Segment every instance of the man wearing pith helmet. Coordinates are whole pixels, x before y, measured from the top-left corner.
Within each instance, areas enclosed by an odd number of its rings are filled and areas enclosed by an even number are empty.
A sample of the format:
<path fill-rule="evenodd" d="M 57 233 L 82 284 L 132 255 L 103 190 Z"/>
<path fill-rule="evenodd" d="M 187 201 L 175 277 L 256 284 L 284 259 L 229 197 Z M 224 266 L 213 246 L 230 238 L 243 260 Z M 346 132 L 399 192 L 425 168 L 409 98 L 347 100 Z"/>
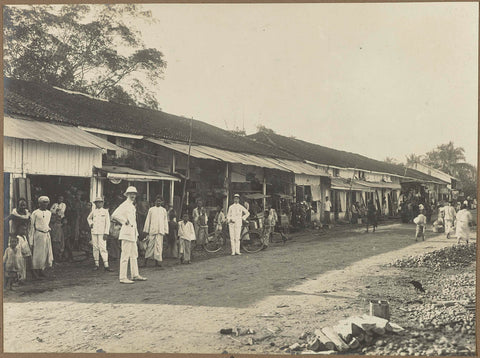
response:
<path fill-rule="evenodd" d="M 227 218 L 229 226 L 229 230 L 231 245 L 232 256 L 237 255 L 241 255 L 240 250 L 240 239 L 242 227 L 243 220 L 246 220 L 250 215 L 248 210 L 243 206 L 239 203 L 240 199 L 240 195 L 235 193 L 234 198 L 234 203 L 228 208 Z"/>
<path fill-rule="evenodd" d="M 127 198 L 114 212 L 112 215 L 112 219 L 118 222 L 122 225 L 119 235 L 119 239 L 121 242 L 121 250 L 119 278 L 121 283 L 130 284 L 134 283 L 134 281 L 144 281 L 147 279 L 139 275 L 137 259 L 138 255 L 137 243 L 138 233 L 136 219 L 136 209 L 134 205 L 134 202 L 137 195 L 137 191 L 135 187 L 129 186 L 124 194 Z M 131 280 L 127 278 L 127 270 L 129 262 L 130 264 Z"/>

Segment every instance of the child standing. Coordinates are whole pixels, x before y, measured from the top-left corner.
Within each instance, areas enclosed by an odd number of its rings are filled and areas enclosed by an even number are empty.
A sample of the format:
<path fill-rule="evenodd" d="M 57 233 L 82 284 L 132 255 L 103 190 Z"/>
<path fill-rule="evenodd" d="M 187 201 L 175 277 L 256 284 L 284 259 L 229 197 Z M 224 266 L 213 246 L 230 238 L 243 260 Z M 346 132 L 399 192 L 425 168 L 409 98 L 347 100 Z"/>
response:
<path fill-rule="evenodd" d="M 180 241 L 180 263 L 184 263 L 189 264 L 191 263 L 191 241 L 196 240 L 194 227 L 192 223 L 188 221 L 189 218 L 187 212 L 183 216 L 183 220 L 179 224 L 178 230 L 178 234 Z"/>
<path fill-rule="evenodd" d="M 424 214 L 424 210 L 420 210 L 420 214 L 413 220 L 416 225 L 416 228 L 415 241 L 417 241 L 420 236 L 424 242 L 425 239 L 425 234 L 424 236 L 426 224 L 426 217 Z"/>
<path fill-rule="evenodd" d="M 23 224 L 18 226 L 17 235 L 17 239 L 18 243 L 16 247 L 17 251 L 16 252 L 19 270 L 18 275 L 19 283 L 26 280 L 26 268 L 27 270 L 26 264 L 28 259 L 31 258 L 31 252 L 26 235 L 27 233 L 27 224 Z"/>
<path fill-rule="evenodd" d="M 18 263 L 17 251 L 18 239 L 14 236 L 10 238 L 10 245 L 6 250 L 3 257 L 3 261 L 5 265 L 5 284 L 11 291 L 13 283 L 17 280 L 20 269 Z"/>
<path fill-rule="evenodd" d="M 199 227 L 198 232 L 197 245 L 203 245 L 206 241 L 208 237 L 208 215 L 207 215 L 205 207 L 200 208 L 200 214 L 198 220 Z"/>

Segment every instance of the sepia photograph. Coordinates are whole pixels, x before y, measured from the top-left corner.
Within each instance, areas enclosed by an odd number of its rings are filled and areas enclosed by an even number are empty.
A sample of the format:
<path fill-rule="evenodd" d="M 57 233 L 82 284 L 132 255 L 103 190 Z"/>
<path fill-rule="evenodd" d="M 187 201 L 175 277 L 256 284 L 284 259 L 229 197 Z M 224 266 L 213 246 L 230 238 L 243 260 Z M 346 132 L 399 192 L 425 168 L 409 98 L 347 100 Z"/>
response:
<path fill-rule="evenodd" d="M 3 351 L 9 353 L 201 353 L 234 358 L 234 354 L 285 355 L 476 356 L 476 268 L 478 156 L 479 2 L 394 2 L 388 3 L 195 3 L 57 4 L 3 5 Z"/>

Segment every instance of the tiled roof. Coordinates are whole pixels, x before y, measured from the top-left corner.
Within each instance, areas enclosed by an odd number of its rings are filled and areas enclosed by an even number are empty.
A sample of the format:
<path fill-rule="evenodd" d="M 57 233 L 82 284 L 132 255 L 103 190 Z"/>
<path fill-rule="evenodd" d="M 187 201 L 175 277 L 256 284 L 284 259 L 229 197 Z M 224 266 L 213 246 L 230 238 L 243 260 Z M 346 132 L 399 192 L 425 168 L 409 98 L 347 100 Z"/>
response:
<path fill-rule="evenodd" d="M 142 135 L 185 142 L 189 140 L 190 119 L 154 110 L 115 103 L 90 97 L 85 95 L 57 89 L 49 85 L 6 78 L 4 78 L 4 109 L 6 113 L 23 115 L 42 120 L 68 123 L 74 125 Z M 192 142 L 200 144 L 240 152 L 280 157 L 288 159 L 296 159 L 295 157 L 264 144 L 256 142 L 246 137 L 239 136 L 230 132 L 198 120 L 193 120 Z"/>

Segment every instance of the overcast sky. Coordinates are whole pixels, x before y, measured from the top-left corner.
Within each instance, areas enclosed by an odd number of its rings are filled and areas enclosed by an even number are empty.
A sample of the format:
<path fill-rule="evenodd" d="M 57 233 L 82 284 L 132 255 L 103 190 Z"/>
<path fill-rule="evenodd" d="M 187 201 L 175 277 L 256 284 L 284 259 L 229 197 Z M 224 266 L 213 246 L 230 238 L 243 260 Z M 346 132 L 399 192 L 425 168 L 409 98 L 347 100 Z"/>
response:
<path fill-rule="evenodd" d="M 164 80 L 159 83 L 158 96 L 162 110 L 204 121 L 223 128 L 245 127 L 248 133 L 255 133 L 257 124 L 262 124 L 278 133 L 335 148 L 355 152 L 381 160 L 388 156 L 401 160 L 409 153 L 423 154 L 438 145 L 450 141 L 465 148 L 467 161 L 473 164 L 477 163 L 478 35 L 478 3 L 402 3 L 398 4 L 217 4 L 156 4 L 147 6 L 158 20 L 155 24 L 139 25 L 147 45 L 159 48 L 163 52 L 168 63 Z"/>

